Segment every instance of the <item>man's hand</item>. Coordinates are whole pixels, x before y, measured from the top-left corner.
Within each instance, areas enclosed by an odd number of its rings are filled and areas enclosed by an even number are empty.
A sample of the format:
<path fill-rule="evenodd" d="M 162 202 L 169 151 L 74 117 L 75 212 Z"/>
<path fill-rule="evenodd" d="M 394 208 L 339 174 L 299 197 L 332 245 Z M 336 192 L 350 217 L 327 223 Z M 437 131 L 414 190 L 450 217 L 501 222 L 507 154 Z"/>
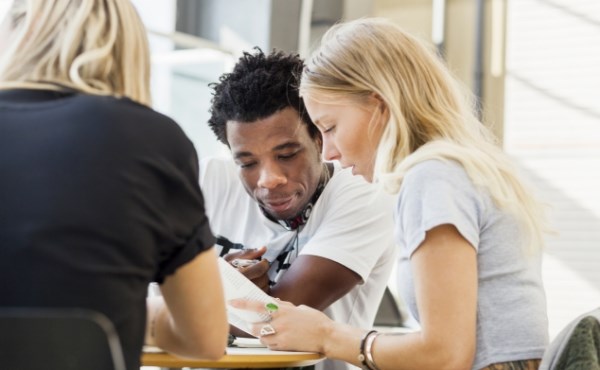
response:
<path fill-rule="evenodd" d="M 270 265 L 268 259 L 260 260 L 261 256 L 265 253 L 267 249 L 264 245 L 263 247 L 256 249 L 247 249 L 240 251 L 227 254 L 223 258 L 233 266 L 257 286 L 268 294 L 270 290 L 268 272 Z M 250 264 L 244 261 L 257 261 Z"/>

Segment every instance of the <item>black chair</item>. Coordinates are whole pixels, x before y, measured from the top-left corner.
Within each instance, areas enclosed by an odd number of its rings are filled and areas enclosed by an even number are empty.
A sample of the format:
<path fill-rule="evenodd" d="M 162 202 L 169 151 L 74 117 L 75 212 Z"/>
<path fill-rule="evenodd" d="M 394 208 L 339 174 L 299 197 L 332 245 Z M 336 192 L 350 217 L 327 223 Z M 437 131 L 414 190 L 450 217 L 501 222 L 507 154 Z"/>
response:
<path fill-rule="evenodd" d="M 71 309 L 0 308 L 0 368 L 15 370 L 125 370 L 125 364 L 121 347 L 117 334 L 111 322 L 103 315 L 87 310 Z"/>

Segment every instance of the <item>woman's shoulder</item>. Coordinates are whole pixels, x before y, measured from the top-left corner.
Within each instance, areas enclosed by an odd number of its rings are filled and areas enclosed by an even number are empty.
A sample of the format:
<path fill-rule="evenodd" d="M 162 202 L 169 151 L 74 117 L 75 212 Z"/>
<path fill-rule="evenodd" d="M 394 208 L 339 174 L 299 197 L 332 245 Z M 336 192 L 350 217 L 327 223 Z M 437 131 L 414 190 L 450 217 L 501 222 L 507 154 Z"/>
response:
<path fill-rule="evenodd" d="M 136 102 L 128 98 L 122 97 L 87 95 L 81 95 L 79 101 L 80 106 L 76 109 L 85 111 L 88 119 L 92 122 L 101 123 L 106 129 L 127 134 L 135 133 L 139 134 L 149 140 L 153 137 L 160 141 L 188 141 L 187 137 L 180 126 L 170 117 L 142 104 Z"/>
<path fill-rule="evenodd" d="M 101 116 L 110 116 L 115 119 L 122 121 L 127 121 L 132 122 L 131 119 L 144 119 L 149 124 L 177 125 L 173 119 L 149 107 L 134 101 L 126 97 L 105 96 L 86 94 L 79 95 L 78 103 L 85 107 L 89 112 Z"/>
<path fill-rule="evenodd" d="M 447 159 L 427 159 L 412 166 L 407 172 L 405 178 L 405 182 L 424 181 L 429 181 L 438 179 L 443 180 L 457 180 L 461 179 L 468 180 L 468 176 L 463 166 L 459 163 L 453 160 Z"/>
<path fill-rule="evenodd" d="M 96 137 L 97 146 L 110 144 L 114 152 L 121 151 L 121 155 L 136 153 L 149 157 L 166 157 L 179 163 L 187 160 L 191 157 L 196 157 L 196 152 L 192 143 L 181 127 L 173 119 L 146 106 L 133 101 L 131 99 L 108 96 L 88 95 L 81 94 L 69 107 L 70 112 L 63 113 L 80 127 L 76 130 L 84 137 Z"/>

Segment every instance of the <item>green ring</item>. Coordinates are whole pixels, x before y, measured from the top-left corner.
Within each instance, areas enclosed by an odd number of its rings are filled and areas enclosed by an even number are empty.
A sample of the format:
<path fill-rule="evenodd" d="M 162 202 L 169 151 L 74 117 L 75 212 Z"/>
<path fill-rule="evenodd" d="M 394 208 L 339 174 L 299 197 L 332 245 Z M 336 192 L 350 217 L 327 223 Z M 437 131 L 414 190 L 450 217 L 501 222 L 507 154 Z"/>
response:
<path fill-rule="evenodd" d="M 266 303 L 265 306 L 266 310 L 270 313 L 272 313 L 278 310 L 279 306 L 278 308 L 277 304 L 273 303 L 269 302 L 271 303 Z"/>

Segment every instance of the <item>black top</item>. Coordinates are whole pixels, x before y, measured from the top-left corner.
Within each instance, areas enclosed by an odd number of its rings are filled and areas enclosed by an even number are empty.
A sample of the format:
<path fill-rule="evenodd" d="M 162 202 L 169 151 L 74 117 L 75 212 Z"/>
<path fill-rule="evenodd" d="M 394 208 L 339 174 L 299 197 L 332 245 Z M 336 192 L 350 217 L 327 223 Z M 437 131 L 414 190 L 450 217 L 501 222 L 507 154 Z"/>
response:
<path fill-rule="evenodd" d="M 204 210 L 204 203 L 198 182 L 198 160 L 192 144 L 173 120 L 131 100 L 63 92 L 24 90 L 0 91 L 0 306 L 84 307 L 103 313 L 112 320 L 119 334 L 129 370 L 138 369 L 145 328 L 147 286 L 151 281 L 161 282 L 178 268 L 215 243 Z"/>

